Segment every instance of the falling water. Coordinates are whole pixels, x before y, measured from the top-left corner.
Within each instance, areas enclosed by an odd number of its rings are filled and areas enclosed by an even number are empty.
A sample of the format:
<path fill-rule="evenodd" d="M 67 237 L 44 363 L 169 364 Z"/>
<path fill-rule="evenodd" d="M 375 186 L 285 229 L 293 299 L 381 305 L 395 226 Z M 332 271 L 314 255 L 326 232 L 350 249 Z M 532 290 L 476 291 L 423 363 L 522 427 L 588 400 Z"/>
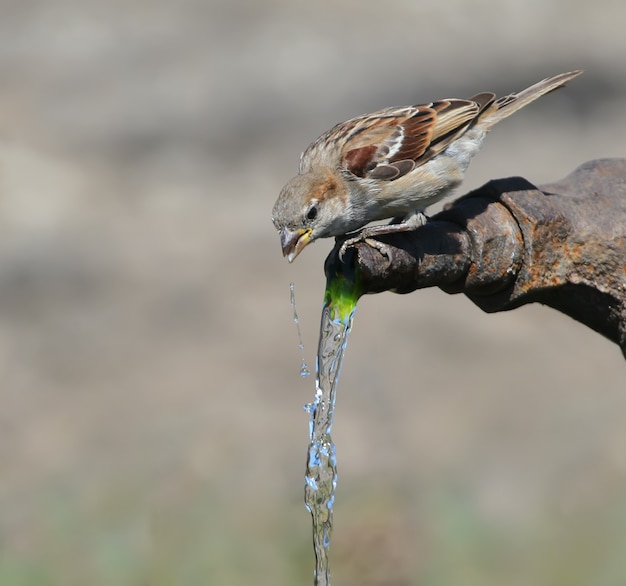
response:
<path fill-rule="evenodd" d="M 357 296 L 353 284 L 340 277 L 335 277 L 327 286 L 326 297 L 322 311 L 316 368 L 316 392 L 313 402 L 304 407 L 310 414 L 310 441 L 308 449 L 305 482 L 305 503 L 312 516 L 313 528 L 313 542 L 316 561 L 314 580 L 315 586 L 330 586 L 329 551 L 332 526 L 334 497 L 337 480 L 336 451 L 331 435 L 336 397 L 336 391 L 349 333 L 352 325 Z"/>
<path fill-rule="evenodd" d="M 296 308 L 295 299 L 295 285 L 292 281 L 290 284 L 290 302 L 292 309 L 293 316 L 293 320 L 296 326 L 299 343 L 299 349 L 301 353 L 301 359 L 300 376 L 304 378 L 310 376 L 310 370 L 305 360 L 304 351 L 304 346 L 303 342 L 299 323 L 299 319 Z"/>

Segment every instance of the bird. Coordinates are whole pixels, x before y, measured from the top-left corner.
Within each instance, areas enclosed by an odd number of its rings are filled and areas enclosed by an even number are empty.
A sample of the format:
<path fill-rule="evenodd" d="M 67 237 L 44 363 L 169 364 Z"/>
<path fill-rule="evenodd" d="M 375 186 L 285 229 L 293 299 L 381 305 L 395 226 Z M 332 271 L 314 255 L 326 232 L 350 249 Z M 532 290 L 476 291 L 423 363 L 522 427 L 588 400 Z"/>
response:
<path fill-rule="evenodd" d="M 298 174 L 288 181 L 279 194 L 272 211 L 272 221 L 279 234 L 283 254 L 291 263 L 306 246 L 320 238 L 345 236 L 363 228 L 359 233 L 344 243 L 342 250 L 348 245 L 378 234 L 415 229 L 426 222 L 425 209 L 448 195 L 462 180 L 471 160 L 478 152 L 489 130 L 497 123 L 538 98 L 565 85 L 569 81 L 581 74 L 583 70 L 576 70 L 547 78 L 519 92 L 506 95 L 497 99 L 493 92 L 482 92 L 468 99 L 449 98 L 412 106 L 387 108 L 339 123 L 316 139 L 301 155 Z M 368 223 L 390 219 L 388 224 L 367 226 Z"/>

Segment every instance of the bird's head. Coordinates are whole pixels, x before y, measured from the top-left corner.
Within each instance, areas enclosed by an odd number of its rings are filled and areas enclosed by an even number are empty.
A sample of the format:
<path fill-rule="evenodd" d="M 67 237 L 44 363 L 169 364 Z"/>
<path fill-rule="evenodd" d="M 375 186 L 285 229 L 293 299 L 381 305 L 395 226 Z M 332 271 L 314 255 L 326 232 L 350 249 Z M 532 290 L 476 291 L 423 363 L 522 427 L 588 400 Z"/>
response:
<path fill-rule="evenodd" d="M 273 208 L 272 221 L 279 232 L 283 254 L 291 262 L 310 243 L 319 238 L 341 235 L 348 231 L 345 227 L 345 217 L 349 210 L 348 190 L 341 180 L 332 176 L 313 172 L 307 172 L 294 177 L 284 186 Z"/>

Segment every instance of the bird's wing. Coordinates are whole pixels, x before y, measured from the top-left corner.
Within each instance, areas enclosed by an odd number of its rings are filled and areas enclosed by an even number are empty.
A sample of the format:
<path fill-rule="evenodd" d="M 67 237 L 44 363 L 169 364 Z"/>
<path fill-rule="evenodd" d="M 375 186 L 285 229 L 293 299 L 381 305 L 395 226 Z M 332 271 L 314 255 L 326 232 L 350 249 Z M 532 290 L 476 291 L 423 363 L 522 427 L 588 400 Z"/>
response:
<path fill-rule="evenodd" d="M 469 100 L 453 99 L 440 100 L 429 104 L 387 109 L 342 123 L 321 137 L 309 148 L 319 148 L 322 144 L 339 151 L 340 165 L 355 176 L 381 180 L 393 180 L 406 174 L 444 150 L 450 143 L 467 129 L 478 116 L 495 99 L 493 94 L 483 93 Z"/>

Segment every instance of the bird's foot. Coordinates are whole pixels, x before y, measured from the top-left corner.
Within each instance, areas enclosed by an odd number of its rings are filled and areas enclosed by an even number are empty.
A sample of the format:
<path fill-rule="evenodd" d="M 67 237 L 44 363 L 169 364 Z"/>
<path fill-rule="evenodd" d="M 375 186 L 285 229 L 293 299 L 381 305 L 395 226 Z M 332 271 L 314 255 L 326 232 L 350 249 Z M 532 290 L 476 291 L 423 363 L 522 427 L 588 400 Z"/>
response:
<path fill-rule="evenodd" d="M 425 224 L 428 220 L 427 216 L 421 211 L 417 210 L 405 218 L 392 220 L 389 224 L 367 226 L 360 231 L 354 236 L 349 238 L 343 242 L 339 251 L 339 259 L 342 261 L 347 248 L 361 242 L 365 242 L 370 246 L 380 251 L 389 261 L 391 260 L 390 247 L 386 244 L 377 240 L 372 237 L 400 232 L 412 231 Z"/>

